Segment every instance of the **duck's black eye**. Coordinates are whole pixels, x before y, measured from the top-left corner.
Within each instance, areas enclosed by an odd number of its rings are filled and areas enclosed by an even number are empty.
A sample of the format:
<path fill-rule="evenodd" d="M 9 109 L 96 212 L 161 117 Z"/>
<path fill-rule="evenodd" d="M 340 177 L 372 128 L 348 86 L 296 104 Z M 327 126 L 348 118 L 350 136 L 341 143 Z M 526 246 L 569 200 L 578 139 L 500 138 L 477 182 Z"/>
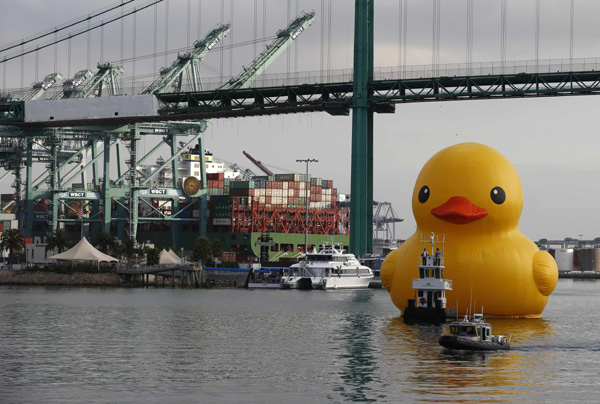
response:
<path fill-rule="evenodd" d="M 491 191 L 490 195 L 493 202 L 499 205 L 503 203 L 506 199 L 506 195 L 504 190 L 500 187 L 494 187 Z"/>
<path fill-rule="evenodd" d="M 428 186 L 424 186 L 420 189 L 418 197 L 420 203 L 424 203 L 429 199 L 430 193 Z"/>

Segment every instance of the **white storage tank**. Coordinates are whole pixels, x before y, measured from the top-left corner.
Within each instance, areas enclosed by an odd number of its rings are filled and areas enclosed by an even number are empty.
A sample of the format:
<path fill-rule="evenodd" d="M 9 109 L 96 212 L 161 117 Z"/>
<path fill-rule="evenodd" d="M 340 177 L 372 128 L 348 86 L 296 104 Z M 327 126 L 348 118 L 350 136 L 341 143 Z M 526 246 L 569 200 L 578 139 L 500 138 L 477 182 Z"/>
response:
<path fill-rule="evenodd" d="M 589 271 L 600 272 L 600 249 L 592 248 L 584 248 L 580 250 L 581 260 L 580 271 Z"/>
<path fill-rule="evenodd" d="M 562 248 L 560 249 L 555 249 L 554 254 L 555 260 L 557 264 L 559 272 L 569 272 L 573 271 L 573 267 L 574 249 Z"/>

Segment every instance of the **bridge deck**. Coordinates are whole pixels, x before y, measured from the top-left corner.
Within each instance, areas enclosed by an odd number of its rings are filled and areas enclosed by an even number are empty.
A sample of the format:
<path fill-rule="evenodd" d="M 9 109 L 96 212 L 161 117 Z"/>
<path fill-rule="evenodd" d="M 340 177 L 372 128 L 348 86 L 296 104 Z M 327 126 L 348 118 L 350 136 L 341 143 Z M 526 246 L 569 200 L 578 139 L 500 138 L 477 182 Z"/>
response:
<path fill-rule="evenodd" d="M 221 90 L 179 93 L 165 93 L 155 95 L 162 106 L 154 116 L 116 116 L 112 118 L 33 122 L 27 122 L 25 104 L 20 101 L 0 103 L 0 124 L 31 128 L 56 127 L 88 125 L 108 125 L 147 122 L 209 119 L 326 111 L 333 115 L 348 115 L 352 100 L 353 82 L 322 84 L 309 84 L 229 90 Z M 505 75 L 463 76 L 382 80 L 373 81 L 369 84 L 370 98 L 375 112 L 394 113 L 394 104 L 423 102 L 538 97 L 600 94 L 600 71 L 580 71 L 578 72 L 528 73 Z M 87 99 L 80 99 L 83 104 Z"/>

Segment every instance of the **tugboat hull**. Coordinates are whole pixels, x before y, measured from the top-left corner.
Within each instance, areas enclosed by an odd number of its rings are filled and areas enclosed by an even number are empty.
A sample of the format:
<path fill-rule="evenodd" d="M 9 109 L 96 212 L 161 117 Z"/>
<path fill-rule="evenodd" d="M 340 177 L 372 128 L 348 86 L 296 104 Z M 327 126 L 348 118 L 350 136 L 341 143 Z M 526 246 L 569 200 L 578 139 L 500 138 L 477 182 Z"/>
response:
<path fill-rule="evenodd" d="M 459 336 L 449 335 L 440 336 L 439 343 L 444 348 L 455 350 L 487 351 L 498 350 L 510 350 L 510 344 L 507 342 L 502 343 L 489 341 L 479 341 Z"/>
<path fill-rule="evenodd" d="M 444 323 L 456 319 L 457 314 L 455 309 L 441 308 L 438 309 L 434 308 L 419 308 L 407 306 L 402 315 L 404 322 L 411 324 L 424 322 L 431 323 Z"/>

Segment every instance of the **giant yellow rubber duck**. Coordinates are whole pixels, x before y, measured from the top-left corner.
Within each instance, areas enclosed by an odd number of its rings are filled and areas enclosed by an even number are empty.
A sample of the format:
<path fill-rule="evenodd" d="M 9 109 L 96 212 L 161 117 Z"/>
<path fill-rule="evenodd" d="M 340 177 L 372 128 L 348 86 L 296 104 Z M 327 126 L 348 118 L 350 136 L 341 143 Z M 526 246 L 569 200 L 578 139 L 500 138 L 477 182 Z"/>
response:
<path fill-rule="evenodd" d="M 518 224 L 523 205 L 523 192 L 520 179 L 513 165 L 496 150 L 478 143 L 462 143 L 441 150 L 426 163 L 417 178 L 412 197 L 412 206 L 417 225 L 416 232 L 404 243 L 385 258 L 381 270 L 381 280 L 396 306 L 403 311 L 409 299 L 415 298 L 411 280 L 418 277 L 418 266 L 422 249 L 421 234 L 445 234 L 445 278 L 453 281 L 453 290 L 446 293 L 448 308 L 457 308 L 462 315 L 470 308 L 478 313 L 483 306 L 485 317 L 539 318 L 557 282 L 558 272 L 556 263 L 551 255 L 538 249 L 534 243 L 520 232 Z"/>

